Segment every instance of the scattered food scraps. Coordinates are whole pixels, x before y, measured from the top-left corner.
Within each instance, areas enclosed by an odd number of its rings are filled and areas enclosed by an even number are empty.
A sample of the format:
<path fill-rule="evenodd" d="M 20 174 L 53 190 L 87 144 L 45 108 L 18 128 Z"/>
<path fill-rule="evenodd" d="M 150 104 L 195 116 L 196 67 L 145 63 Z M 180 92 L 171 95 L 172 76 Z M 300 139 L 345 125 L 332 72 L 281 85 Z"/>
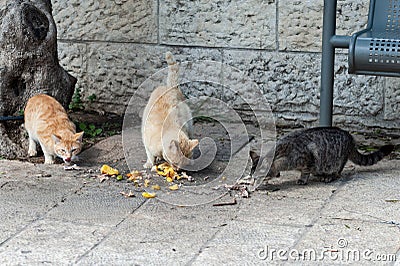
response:
<path fill-rule="evenodd" d="M 116 178 L 117 181 L 119 181 L 123 180 L 123 176 L 122 175 L 118 175 Z"/>
<path fill-rule="evenodd" d="M 220 185 L 212 188 L 215 190 L 218 190 L 222 188 L 229 189 L 227 190 L 234 191 L 238 191 L 238 196 L 242 197 L 243 198 L 247 198 L 249 197 L 249 193 L 247 187 L 244 185 L 239 185 L 237 184 L 231 185 L 223 184 L 225 185 Z"/>
<path fill-rule="evenodd" d="M 137 180 L 138 179 L 142 179 L 142 173 L 140 172 L 141 171 L 135 170 L 125 175 L 127 176 L 129 181 Z"/>
<path fill-rule="evenodd" d="M 186 172 L 182 172 L 181 175 L 182 178 L 186 179 L 190 182 L 194 181 L 193 180 L 192 176 L 187 175 Z"/>
<path fill-rule="evenodd" d="M 247 198 L 249 197 L 249 193 L 246 186 L 244 185 L 240 185 L 236 184 L 232 186 L 226 186 L 229 190 L 233 190 L 238 191 L 238 195 L 243 198 Z"/>
<path fill-rule="evenodd" d="M 109 177 L 106 175 L 100 175 L 99 177 L 98 175 L 100 183 L 105 182 L 103 181 L 109 180 Z"/>
<path fill-rule="evenodd" d="M 68 171 L 75 170 L 80 170 L 82 169 L 78 166 L 76 165 L 78 164 L 73 164 L 75 165 L 64 165 L 64 170 Z"/>
<path fill-rule="evenodd" d="M 156 197 L 156 193 L 143 192 L 142 195 L 144 198 L 155 198 Z"/>
<path fill-rule="evenodd" d="M 134 193 L 131 191 L 130 191 L 127 193 L 122 191 L 122 192 L 119 193 L 127 198 L 134 197 L 135 197 Z"/>
<path fill-rule="evenodd" d="M 175 171 L 172 166 L 171 166 L 166 162 L 156 166 L 156 170 L 157 174 L 158 174 L 165 177 L 173 179 L 173 180 L 178 178 L 179 176 Z"/>
<path fill-rule="evenodd" d="M 173 191 L 174 191 L 179 189 L 179 185 L 177 184 L 173 184 L 175 185 L 169 186 L 169 189 Z"/>
<path fill-rule="evenodd" d="M 185 173 L 186 172 L 181 172 L 183 173 L 179 174 L 174 170 L 172 166 L 165 162 L 161 164 L 156 166 L 156 171 L 158 175 L 166 177 L 166 181 L 170 183 L 171 183 L 175 180 L 186 179 L 190 182 L 194 181 L 193 180 L 193 178 Z"/>
<path fill-rule="evenodd" d="M 159 190 L 162 188 L 158 185 L 153 185 L 151 188 L 154 190 Z"/>
<path fill-rule="evenodd" d="M 253 186 L 255 182 L 255 178 L 250 175 L 248 175 L 242 178 L 237 181 L 237 184 L 242 185 L 248 185 Z"/>
<path fill-rule="evenodd" d="M 150 181 L 149 179 L 145 179 L 144 182 L 144 187 L 147 187 L 145 188 L 149 187 Z"/>
<path fill-rule="evenodd" d="M 120 174 L 118 170 L 111 167 L 107 165 L 103 165 L 101 168 L 101 173 L 104 174 L 111 176 L 116 175 Z"/>

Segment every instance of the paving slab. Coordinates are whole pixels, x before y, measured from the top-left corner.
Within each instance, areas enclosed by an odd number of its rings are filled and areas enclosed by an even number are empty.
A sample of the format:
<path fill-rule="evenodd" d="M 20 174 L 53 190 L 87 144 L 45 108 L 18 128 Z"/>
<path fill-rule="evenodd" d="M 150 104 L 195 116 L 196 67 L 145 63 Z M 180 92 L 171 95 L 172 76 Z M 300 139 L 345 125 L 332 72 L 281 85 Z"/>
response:
<path fill-rule="evenodd" d="M 111 234 L 99 245 L 78 262 L 81 265 L 86 265 L 91 263 L 98 264 L 111 264 L 118 260 L 118 265 L 184 265 L 190 262 L 210 239 L 234 217 L 234 211 L 230 208 L 210 208 L 210 206 L 180 207 L 167 204 L 151 199 L 127 219 Z"/>
<path fill-rule="evenodd" d="M 326 185 L 313 178 L 306 187 L 297 185 L 298 172 L 283 172 L 280 177 L 263 183 L 249 198 L 242 198 L 237 190 L 228 191 L 225 187 L 228 181 L 219 176 L 228 163 L 223 153 L 209 169 L 194 176 L 200 182 L 192 184 L 194 193 L 186 195 L 170 192 L 167 198 L 144 199 L 141 195 L 142 189 L 125 180 L 118 182 L 115 178 L 99 179 L 99 169 L 104 162 L 120 169 L 123 174 L 130 170 L 124 156 L 124 147 L 121 136 L 114 136 L 101 142 L 84 152 L 80 170 L 67 171 L 60 165 L 46 165 L 0 159 L 0 265 L 35 265 L 39 264 L 62 265 L 222 265 L 255 264 L 341 264 L 351 262 L 357 265 L 379 263 L 385 265 L 399 265 L 400 257 L 400 164 L 398 160 L 385 160 L 372 167 L 359 167 L 348 163 L 342 178 Z M 236 171 L 247 173 L 249 161 L 239 162 L 247 151 L 242 147 L 231 160 L 227 175 L 234 175 Z M 142 164 L 143 154 L 140 149 L 140 129 L 136 125 L 130 157 L 136 169 Z M 199 195 L 206 197 L 220 193 L 215 200 L 201 202 Z M 207 184 L 205 173 L 212 174 L 213 186 Z M 125 197 L 119 193 L 133 191 L 134 197 Z M 220 131 L 211 128 L 216 140 Z M 181 201 L 198 204 L 182 206 Z M 322 260 L 310 256 L 323 254 Z M 337 253 L 352 257 L 333 257 Z M 230 146 L 221 142 L 220 149 Z M 203 127 L 204 135 L 208 129 Z M 242 146 L 247 147 L 244 140 Z"/>
<path fill-rule="evenodd" d="M 142 197 L 139 197 L 140 193 L 136 193 L 138 197 L 132 198 L 126 198 L 120 195 L 121 192 L 127 192 L 132 189 L 132 184 L 118 184 L 118 186 L 112 185 L 105 183 L 92 182 L 88 183 L 78 191 L 61 202 L 58 206 L 50 211 L 47 215 L 47 217 L 64 221 L 77 222 L 113 227 L 123 221 L 127 216 L 135 211 L 146 200 Z"/>
<path fill-rule="evenodd" d="M 110 229 L 105 227 L 79 224 L 48 219 L 40 219 L 28 227 L 14 238 L 0 246 L 0 265 L 31 265 L 48 264 L 67 265 L 72 263 L 87 252 L 92 246 L 100 242 Z"/>
<path fill-rule="evenodd" d="M 250 222 L 232 221 L 216 234 L 214 238 L 209 241 L 201 250 L 198 256 L 193 259 L 193 265 L 241 265 L 239 264 L 256 265 L 262 263 L 264 259 L 265 251 L 268 246 L 274 247 L 277 249 L 292 246 L 301 235 L 303 228 L 299 227 L 263 224 L 256 221 Z"/>

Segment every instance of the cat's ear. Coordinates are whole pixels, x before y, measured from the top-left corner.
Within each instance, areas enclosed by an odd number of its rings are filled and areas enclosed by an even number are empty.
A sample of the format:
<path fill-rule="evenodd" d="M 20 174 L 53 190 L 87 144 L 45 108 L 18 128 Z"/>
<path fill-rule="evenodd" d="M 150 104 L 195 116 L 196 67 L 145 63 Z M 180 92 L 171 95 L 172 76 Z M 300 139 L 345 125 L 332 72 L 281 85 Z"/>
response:
<path fill-rule="evenodd" d="M 74 137 L 76 141 L 81 142 L 83 141 L 83 136 L 84 132 L 83 131 L 75 134 L 74 133 Z"/>
<path fill-rule="evenodd" d="M 194 140 L 189 140 L 190 151 L 191 150 L 193 150 L 199 143 L 198 139 L 192 139 Z"/>
<path fill-rule="evenodd" d="M 51 135 L 52 138 L 55 144 L 56 144 L 60 143 L 61 139 L 61 137 L 57 136 L 53 134 L 54 135 Z"/>
<path fill-rule="evenodd" d="M 178 141 L 174 140 L 171 140 L 169 147 L 170 151 L 171 152 L 175 154 L 177 154 L 180 149 L 179 150 L 179 145 Z"/>

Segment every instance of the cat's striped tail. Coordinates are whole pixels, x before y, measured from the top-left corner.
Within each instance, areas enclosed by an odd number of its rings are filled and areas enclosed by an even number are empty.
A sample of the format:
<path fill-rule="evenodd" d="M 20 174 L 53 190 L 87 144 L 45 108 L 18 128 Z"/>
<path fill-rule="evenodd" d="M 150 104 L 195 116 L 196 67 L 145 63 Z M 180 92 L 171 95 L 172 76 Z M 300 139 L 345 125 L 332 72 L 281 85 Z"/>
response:
<path fill-rule="evenodd" d="M 166 55 L 166 60 L 168 64 L 168 68 L 167 85 L 168 88 L 177 87 L 178 87 L 178 84 L 179 66 L 175 60 L 171 52 L 167 52 Z"/>
<path fill-rule="evenodd" d="M 381 147 L 378 151 L 373 152 L 369 154 L 361 154 L 354 146 L 354 148 L 349 157 L 350 160 L 354 163 L 358 165 L 365 166 L 372 165 L 383 159 L 384 157 L 388 155 L 394 150 L 394 146 L 392 145 L 386 145 Z"/>

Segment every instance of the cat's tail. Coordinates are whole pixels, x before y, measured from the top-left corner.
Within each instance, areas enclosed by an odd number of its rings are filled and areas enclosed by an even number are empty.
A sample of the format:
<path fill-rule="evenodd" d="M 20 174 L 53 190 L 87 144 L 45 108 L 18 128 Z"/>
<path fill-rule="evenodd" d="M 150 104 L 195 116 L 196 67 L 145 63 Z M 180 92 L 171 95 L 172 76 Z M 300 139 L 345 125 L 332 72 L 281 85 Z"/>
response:
<path fill-rule="evenodd" d="M 349 159 L 354 163 L 358 165 L 365 166 L 372 165 L 383 159 L 383 158 L 391 153 L 394 149 L 394 145 L 386 145 L 381 147 L 378 151 L 373 152 L 369 154 L 362 154 L 354 147 L 353 151 L 350 154 Z"/>
<path fill-rule="evenodd" d="M 168 66 L 167 86 L 169 88 L 178 87 L 178 80 L 179 70 L 179 66 L 175 60 L 171 52 L 167 52 L 166 55 L 166 59 Z"/>

